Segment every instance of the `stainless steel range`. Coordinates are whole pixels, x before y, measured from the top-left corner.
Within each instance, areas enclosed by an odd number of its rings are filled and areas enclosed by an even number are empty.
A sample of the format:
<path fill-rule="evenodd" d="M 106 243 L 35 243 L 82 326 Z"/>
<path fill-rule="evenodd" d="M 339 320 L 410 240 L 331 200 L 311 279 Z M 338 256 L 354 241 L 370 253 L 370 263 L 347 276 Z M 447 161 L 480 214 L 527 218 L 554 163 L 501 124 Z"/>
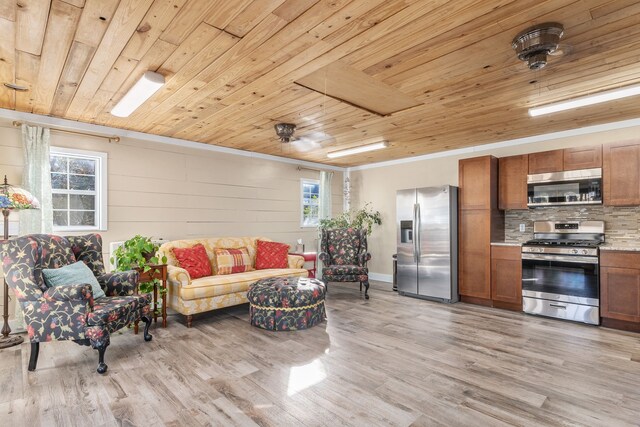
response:
<path fill-rule="evenodd" d="M 599 269 L 598 246 L 604 242 L 604 221 L 563 222 L 537 221 L 534 224 L 534 239 L 527 242 L 522 246 L 522 282 L 523 310 L 527 313 L 599 325 Z"/>

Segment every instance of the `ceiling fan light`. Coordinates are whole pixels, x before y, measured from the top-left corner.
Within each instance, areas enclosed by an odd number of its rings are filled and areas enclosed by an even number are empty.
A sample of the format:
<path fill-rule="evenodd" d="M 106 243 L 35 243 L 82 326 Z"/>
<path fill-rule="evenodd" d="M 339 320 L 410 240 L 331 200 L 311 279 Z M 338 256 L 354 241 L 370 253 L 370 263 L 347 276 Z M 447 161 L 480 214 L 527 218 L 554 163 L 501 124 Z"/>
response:
<path fill-rule="evenodd" d="M 119 117 L 127 117 L 130 115 L 146 101 L 165 84 L 165 79 L 163 75 L 152 71 L 147 71 L 121 99 L 114 107 L 111 111 L 111 115 Z"/>
<path fill-rule="evenodd" d="M 389 145 L 388 141 L 384 140 L 379 142 L 371 144 L 363 145 L 355 147 L 342 150 L 339 150 L 327 153 L 327 158 L 335 158 L 347 156 L 366 152 L 373 151 L 385 148 Z"/>
<path fill-rule="evenodd" d="M 568 100 L 535 107 L 529 109 L 529 115 L 533 117 L 576 108 L 615 100 L 640 94 L 640 85 L 637 85 L 598 93 L 591 95 L 580 97 Z"/>
<path fill-rule="evenodd" d="M 296 129 L 296 125 L 289 123 L 278 123 L 273 126 L 277 135 L 282 143 L 289 143 Z"/>

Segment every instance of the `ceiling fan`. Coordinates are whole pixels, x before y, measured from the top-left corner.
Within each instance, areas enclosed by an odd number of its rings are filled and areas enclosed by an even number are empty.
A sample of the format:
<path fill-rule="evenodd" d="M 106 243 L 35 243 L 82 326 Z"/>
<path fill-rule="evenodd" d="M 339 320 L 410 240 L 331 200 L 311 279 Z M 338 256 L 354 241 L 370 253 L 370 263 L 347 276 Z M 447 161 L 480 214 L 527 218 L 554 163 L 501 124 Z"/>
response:
<path fill-rule="evenodd" d="M 291 123 L 278 123 L 274 125 L 275 132 L 282 144 L 287 144 L 297 150 L 303 152 L 310 151 L 321 148 L 321 142 L 330 142 L 334 140 L 334 138 L 324 132 L 316 131 L 299 136 L 293 136 L 297 126 Z"/>

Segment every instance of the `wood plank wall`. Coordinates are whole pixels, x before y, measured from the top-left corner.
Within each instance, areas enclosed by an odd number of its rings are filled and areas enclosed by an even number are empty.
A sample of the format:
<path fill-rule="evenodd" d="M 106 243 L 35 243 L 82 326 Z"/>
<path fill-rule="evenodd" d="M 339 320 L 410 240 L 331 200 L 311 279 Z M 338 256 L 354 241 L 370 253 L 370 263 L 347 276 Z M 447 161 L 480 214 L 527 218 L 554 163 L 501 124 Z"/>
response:
<path fill-rule="evenodd" d="M 69 135 L 52 132 L 51 142 L 53 146 L 108 152 L 108 230 L 101 233 L 104 240 L 104 256 L 107 261 L 110 242 L 124 240 L 137 234 L 173 239 L 209 236 L 263 236 L 292 245 L 301 237 L 311 251 L 316 245 L 316 229 L 300 227 L 300 178 L 318 179 L 319 173 L 307 170 L 297 171 L 296 165 L 267 160 L 124 138 L 118 143 L 110 143 L 98 138 Z M 10 123 L 0 123 L 0 175 L 7 174 L 9 182 L 20 183 L 22 178 L 23 158 L 19 129 L 12 128 Z M 335 172 L 332 183 L 332 210 L 335 215 L 343 209 L 342 172 Z"/>

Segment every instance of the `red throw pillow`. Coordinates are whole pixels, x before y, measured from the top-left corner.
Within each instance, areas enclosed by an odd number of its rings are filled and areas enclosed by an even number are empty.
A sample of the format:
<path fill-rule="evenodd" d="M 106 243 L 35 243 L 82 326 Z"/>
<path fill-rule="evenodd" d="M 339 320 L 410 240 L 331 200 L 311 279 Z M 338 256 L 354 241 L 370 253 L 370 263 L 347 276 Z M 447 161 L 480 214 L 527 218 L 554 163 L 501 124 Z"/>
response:
<path fill-rule="evenodd" d="M 262 269 L 288 268 L 288 255 L 289 245 L 281 243 L 257 240 L 256 267 L 257 270 Z"/>
<path fill-rule="evenodd" d="M 212 275 L 211 264 L 208 258 L 205 247 L 201 244 L 198 244 L 190 248 L 173 248 L 173 253 L 178 261 L 180 267 L 186 269 L 192 279 L 196 279 L 198 278 Z"/>

